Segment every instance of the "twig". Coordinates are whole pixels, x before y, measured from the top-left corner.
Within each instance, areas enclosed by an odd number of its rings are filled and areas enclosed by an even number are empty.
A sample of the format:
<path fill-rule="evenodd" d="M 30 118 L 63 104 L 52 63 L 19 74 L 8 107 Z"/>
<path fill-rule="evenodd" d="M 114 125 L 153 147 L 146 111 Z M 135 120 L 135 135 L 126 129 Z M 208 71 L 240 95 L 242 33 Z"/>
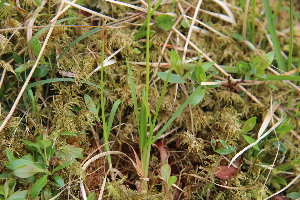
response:
<path fill-rule="evenodd" d="M 202 0 L 198 0 L 198 2 L 195 10 L 194 15 L 192 19 L 191 26 L 190 24 L 189 31 L 187 37 L 187 41 L 186 39 L 185 44 L 183 54 L 182 60 L 185 60 L 186 56 L 186 52 L 188 47 L 191 35 L 193 30 L 192 27 L 194 26 L 195 22 L 196 19 L 201 5 L 202 4 Z"/>

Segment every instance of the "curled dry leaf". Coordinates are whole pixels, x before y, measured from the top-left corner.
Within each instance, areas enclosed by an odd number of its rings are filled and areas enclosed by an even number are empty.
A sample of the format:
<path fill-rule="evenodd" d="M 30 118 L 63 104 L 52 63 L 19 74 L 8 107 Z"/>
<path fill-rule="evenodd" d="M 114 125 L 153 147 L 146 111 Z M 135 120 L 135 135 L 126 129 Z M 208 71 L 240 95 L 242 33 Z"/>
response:
<path fill-rule="evenodd" d="M 217 178 L 224 180 L 228 180 L 230 179 L 238 173 L 238 169 L 233 166 L 228 167 L 226 164 L 225 166 L 221 166 L 215 169 L 215 173 L 214 173 Z"/>

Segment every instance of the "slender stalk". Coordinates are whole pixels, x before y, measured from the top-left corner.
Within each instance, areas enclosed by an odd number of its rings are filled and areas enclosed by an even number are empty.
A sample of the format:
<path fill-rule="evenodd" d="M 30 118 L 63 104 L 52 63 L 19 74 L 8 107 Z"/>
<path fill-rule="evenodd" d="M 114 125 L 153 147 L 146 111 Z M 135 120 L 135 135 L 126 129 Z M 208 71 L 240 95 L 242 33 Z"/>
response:
<path fill-rule="evenodd" d="M 109 146 L 108 141 L 109 133 L 107 129 L 107 125 L 105 115 L 105 111 L 104 92 L 104 59 L 105 53 L 104 55 L 105 49 L 104 29 L 105 30 L 103 27 L 101 35 L 102 39 L 101 52 L 101 67 L 102 65 L 100 72 L 101 70 L 100 79 L 100 88 L 101 86 L 100 95 L 101 111 L 101 115 L 103 130 L 103 143 L 107 145 L 104 146 L 104 151 L 107 152 L 109 151 Z M 112 163 L 110 155 L 107 155 L 106 158 L 108 162 L 110 171 L 112 168 Z M 111 177 L 114 181 L 114 176 L 112 170 L 111 173 Z"/>
<path fill-rule="evenodd" d="M 149 121 L 150 117 L 150 113 L 148 114 L 147 110 L 149 97 L 149 93 L 150 73 L 150 30 L 151 8 L 151 2 L 152 1 L 148 0 L 147 20 L 146 27 L 147 25 L 146 46 L 146 81 L 145 92 L 143 96 L 141 115 L 141 120 L 143 120 L 141 123 L 141 128 L 140 137 L 142 133 L 142 135 L 143 139 L 140 142 L 141 156 L 142 156 L 141 160 L 142 164 L 142 170 L 144 174 L 144 180 L 142 180 L 142 190 L 143 192 L 147 192 L 148 188 L 148 183 L 146 179 L 148 178 L 149 163 L 151 146 L 147 144 L 147 125 Z"/>
<path fill-rule="evenodd" d="M 289 43 L 289 53 L 288 60 L 287 71 L 290 71 L 291 69 L 292 61 L 293 57 L 292 59 L 293 51 L 293 40 L 294 32 L 293 25 L 294 27 L 293 16 L 293 2 L 294 1 L 290 0 L 290 35 L 289 40 L 290 38 Z"/>

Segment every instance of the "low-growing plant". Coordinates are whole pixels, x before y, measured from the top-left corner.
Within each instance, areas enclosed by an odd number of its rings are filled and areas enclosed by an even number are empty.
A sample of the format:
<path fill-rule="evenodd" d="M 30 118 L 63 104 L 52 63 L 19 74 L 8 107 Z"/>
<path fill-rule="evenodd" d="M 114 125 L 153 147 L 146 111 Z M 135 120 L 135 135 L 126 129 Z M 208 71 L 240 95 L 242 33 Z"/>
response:
<path fill-rule="evenodd" d="M 60 191 L 57 189 L 63 187 L 65 184 L 63 179 L 57 172 L 71 164 L 77 158 L 82 158 L 81 149 L 71 145 L 64 146 L 57 148 L 53 139 L 44 139 L 40 136 L 36 138 L 36 142 L 32 142 L 27 140 L 23 140 L 27 147 L 31 152 L 31 154 L 28 154 L 19 158 L 14 157 L 13 153 L 10 149 L 6 149 L 6 153 L 9 161 L 6 164 L 7 168 L 11 170 L 15 176 L 25 179 L 29 182 L 33 184 L 29 192 L 31 198 L 33 199 L 37 198 L 45 186 L 49 184 L 57 188 L 52 192 L 57 193 Z M 51 189 L 48 186 L 43 193 L 44 196 L 52 193 Z M 57 159 L 58 164 L 52 162 Z"/>

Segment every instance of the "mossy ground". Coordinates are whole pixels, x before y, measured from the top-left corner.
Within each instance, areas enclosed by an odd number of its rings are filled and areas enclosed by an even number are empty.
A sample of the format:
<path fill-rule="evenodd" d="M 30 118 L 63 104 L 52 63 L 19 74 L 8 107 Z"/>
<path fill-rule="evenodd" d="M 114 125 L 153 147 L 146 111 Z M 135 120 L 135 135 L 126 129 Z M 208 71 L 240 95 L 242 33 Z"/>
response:
<path fill-rule="evenodd" d="M 248 86 L 247 89 L 265 105 L 261 106 L 254 102 L 244 93 L 240 93 L 224 86 L 206 89 L 205 99 L 198 105 L 191 108 L 187 107 L 167 130 L 173 132 L 162 139 L 168 154 L 168 159 L 173 175 L 177 177 L 176 185 L 183 190 L 172 188 L 172 198 L 177 199 L 261 199 L 269 196 L 285 186 L 274 181 L 274 177 L 280 177 L 288 183 L 299 173 L 299 109 L 299 92 L 282 81 L 267 81 L 263 84 Z M 70 8 L 61 18 L 73 18 L 66 21 L 63 25 L 87 25 L 75 27 L 64 26 L 55 28 L 43 54 L 45 61 L 50 67 L 45 77 L 33 77 L 31 82 L 69 76 L 73 76 L 76 82 L 62 82 L 40 85 L 32 88 L 33 96 L 24 93 L 12 118 L 0 134 L 0 173 L 10 172 L 5 165 L 7 159 L 5 148 L 11 149 L 18 158 L 30 153 L 21 139 L 33 141 L 41 134 L 45 138 L 56 138 L 57 148 L 72 145 L 82 148 L 84 159 L 102 144 L 102 126 L 99 117 L 90 111 L 83 98 L 86 93 L 99 105 L 100 99 L 100 91 L 98 87 L 86 84 L 83 81 L 100 85 L 100 72 L 89 74 L 101 64 L 101 44 L 105 43 L 105 58 L 119 49 L 124 48 L 113 58 L 118 62 L 104 68 L 105 75 L 104 90 L 105 106 L 107 115 L 117 98 L 122 101 L 115 118 L 109 139 L 112 151 L 120 151 L 135 160 L 135 152 L 139 154 L 137 125 L 135 119 L 125 60 L 133 62 L 145 62 L 145 41 L 135 40 L 134 35 L 145 20 L 144 15 L 130 24 L 123 24 L 118 27 L 106 26 L 104 32 L 98 32 L 85 38 L 70 48 L 63 57 L 59 58 L 63 51 L 77 38 L 92 29 L 89 25 L 96 25 L 103 22 L 76 8 Z M 281 109 L 275 114 L 279 116 L 286 115 L 288 123 L 293 125 L 293 130 L 298 134 L 298 138 L 289 132 L 278 137 L 285 149 L 278 152 L 274 133 L 265 140 L 260 152 L 255 152 L 252 148 L 237 160 L 238 173 L 227 181 L 215 177 L 215 168 L 228 164 L 234 153 L 223 156 L 214 151 L 211 144 L 212 139 L 224 140 L 229 146 L 236 147 L 236 153 L 249 144 L 239 135 L 244 122 L 251 117 L 257 117 L 257 124 L 248 136 L 256 138 L 260 127 L 271 105 L 275 100 L 281 104 Z M 161 156 L 158 148 L 153 146 L 151 153 L 148 194 L 139 194 L 138 187 L 139 176 L 129 159 L 121 155 L 112 155 L 113 166 L 120 174 L 115 182 L 109 177 L 104 189 L 104 199 L 164 199 L 165 192 L 160 176 Z M 21 88 L 29 71 L 23 71 L 17 80 L 14 70 L 21 64 L 14 61 L 8 64 L 13 54 L 25 49 L 20 55 L 24 63 L 36 58 L 26 36 L 28 29 L 13 31 L 1 31 L 0 44 L 2 68 L 8 70 L 0 89 L 1 106 L 0 121 L 5 119 Z M 217 63 L 221 65 L 235 66 L 240 61 L 248 62 L 254 53 L 243 44 L 231 39 L 212 34 L 208 35 L 194 32 L 191 36 L 191 41 L 205 52 Z M 94 192 L 98 196 L 106 174 L 108 165 L 104 157 L 92 163 L 85 172 L 81 171 L 80 159 L 59 173 L 70 186 L 58 199 L 67 199 L 72 193 L 73 198 L 82 198 L 78 182 L 78 178 L 84 173 L 85 190 L 88 194 Z M 0 22 L 1 29 L 14 27 L 27 26 L 29 20 L 35 17 L 34 26 L 47 25 L 56 12 L 60 1 L 48 1 L 39 13 L 34 12 L 37 8 L 35 1 L 27 0 L 13 7 Z M 229 0 L 228 4 L 238 22 L 234 25 L 203 13 L 199 14 L 198 19 L 227 35 L 242 32 L 243 20 L 243 7 L 238 0 Z M 187 98 L 181 86 L 169 83 L 162 107 L 159 113 L 158 122 L 160 126 L 165 123 Z M 262 14 L 263 6 L 262 1 L 257 1 L 255 11 L 255 34 L 253 40 L 254 45 L 260 47 L 261 54 L 273 50 L 265 37 L 266 21 Z M 170 47 L 161 54 L 162 45 L 169 34 L 154 23 L 150 28 L 156 32 L 151 38 L 150 61 L 154 63 L 162 56 L 162 63 L 169 62 Z M 82 5 L 88 8 L 119 19 L 125 17 L 137 11 L 103 1 L 87 1 L 82 1 Z M 284 51 L 288 52 L 289 11 L 280 8 L 276 21 L 276 28 L 283 34 L 279 39 Z M 152 67 L 149 101 L 151 111 L 155 111 L 163 84 L 162 80 L 157 80 L 156 72 L 166 70 L 161 68 Z M 145 66 L 131 64 L 138 98 L 145 85 Z M 295 17 L 294 58 L 299 61 L 300 53 L 299 18 Z M 275 167 L 294 161 L 294 165 L 288 171 L 280 172 L 273 170 L 270 176 L 264 166 L 272 164 L 276 156 Z M 225 12 L 213 1 L 203 1 L 201 8 L 218 13 Z M 176 2 L 171 2 L 160 7 L 157 11 L 180 13 Z M 185 43 L 173 33 L 169 42 L 174 47 L 183 48 Z M 15 177 L 18 189 L 29 189 L 31 182 Z M 280 195 L 285 196 L 292 192 L 299 192 L 299 180 Z M 199 54 L 191 48 L 186 57 L 195 57 Z M 178 29 L 187 36 L 189 29 L 178 25 Z M 299 5 L 295 0 L 294 5 L 295 14 L 300 15 Z M 75 132 L 76 136 L 59 135 L 64 131 Z M 279 1 L 269 1 L 273 10 Z M 38 39 L 42 44 L 47 34 L 43 34 Z M 195 83 L 191 82 L 185 85 L 188 91 Z M 189 9 L 186 15 L 193 16 L 194 9 Z M 288 1 L 284 1 L 281 8 L 289 7 Z M 33 28 L 33 36 L 41 28 Z M 215 148 L 222 148 L 219 142 Z M 186 1 L 195 6 L 196 2 Z M 203 63 L 206 59 L 199 58 Z M 187 9 L 187 3 L 182 6 Z M 101 33 L 106 39 L 102 40 Z M 182 56 L 182 51 L 177 52 Z"/>

